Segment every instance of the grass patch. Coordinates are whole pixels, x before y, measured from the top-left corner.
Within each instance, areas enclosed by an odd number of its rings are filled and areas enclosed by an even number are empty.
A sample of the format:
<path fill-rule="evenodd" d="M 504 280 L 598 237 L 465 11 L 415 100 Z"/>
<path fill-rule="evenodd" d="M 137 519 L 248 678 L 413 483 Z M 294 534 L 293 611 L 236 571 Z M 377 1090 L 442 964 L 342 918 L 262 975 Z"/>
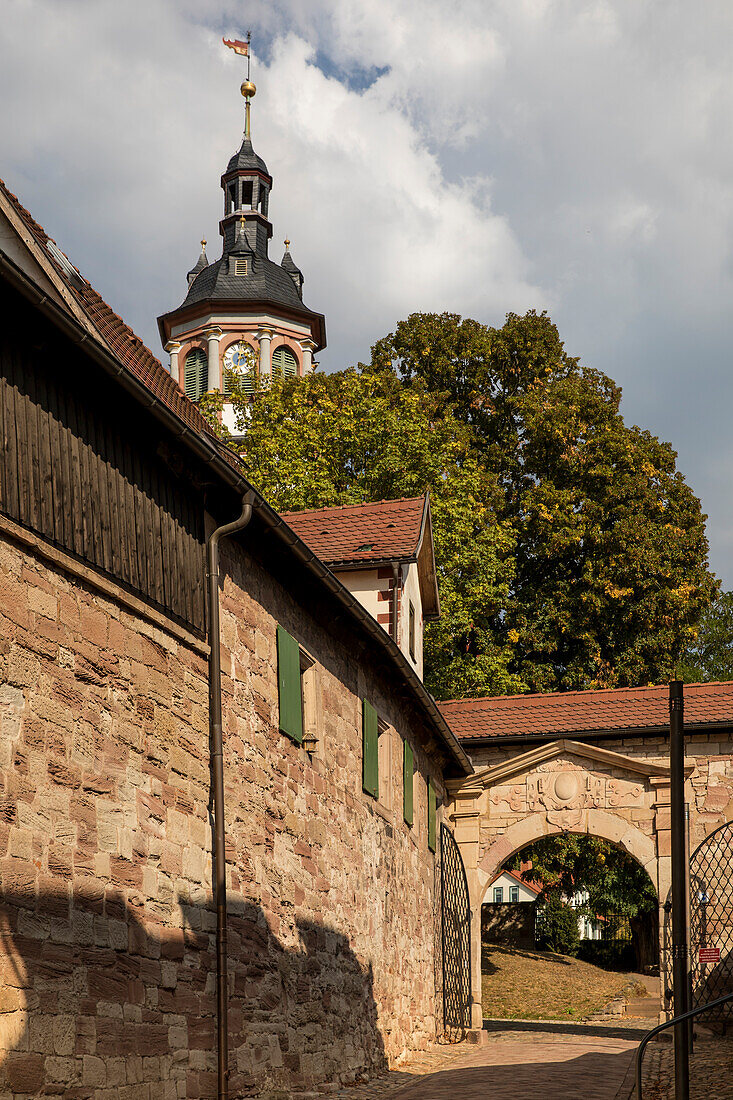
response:
<path fill-rule="evenodd" d="M 601 1009 L 613 998 L 627 988 L 632 980 L 631 975 L 607 971 L 577 959 L 545 952 L 484 943 L 482 954 L 482 1000 L 484 1017 L 516 1019 L 578 1020 Z"/>

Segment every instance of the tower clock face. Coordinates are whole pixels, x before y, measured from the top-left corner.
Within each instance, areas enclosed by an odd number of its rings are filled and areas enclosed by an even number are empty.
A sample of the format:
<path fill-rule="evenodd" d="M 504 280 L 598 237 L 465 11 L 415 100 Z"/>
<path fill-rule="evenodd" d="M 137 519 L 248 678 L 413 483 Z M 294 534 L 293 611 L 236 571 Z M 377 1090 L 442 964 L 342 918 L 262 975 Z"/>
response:
<path fill-rule="evenodd" d="M 251 347 L 243 340 L 238 343 L 234 344 L 228 348 L 224 356 L 224 364 L 227 369 L 232 370 L 247 370 L 250 366 L 250 358 L 252 351 Z"/>

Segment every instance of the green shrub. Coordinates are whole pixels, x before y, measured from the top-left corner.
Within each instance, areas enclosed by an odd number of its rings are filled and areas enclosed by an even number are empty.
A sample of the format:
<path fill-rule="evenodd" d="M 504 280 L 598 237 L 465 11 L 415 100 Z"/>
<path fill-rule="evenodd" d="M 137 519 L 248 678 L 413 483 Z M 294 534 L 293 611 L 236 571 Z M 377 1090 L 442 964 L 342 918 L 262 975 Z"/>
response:
<path fill-rule="evenodd" d="M 550 896 L 538 911 L 537 918 L 537 942 L 538 946 L 552 952 L 569 956 L 577 956 L 580 943 L 577 911 L 557 898 Z"/>

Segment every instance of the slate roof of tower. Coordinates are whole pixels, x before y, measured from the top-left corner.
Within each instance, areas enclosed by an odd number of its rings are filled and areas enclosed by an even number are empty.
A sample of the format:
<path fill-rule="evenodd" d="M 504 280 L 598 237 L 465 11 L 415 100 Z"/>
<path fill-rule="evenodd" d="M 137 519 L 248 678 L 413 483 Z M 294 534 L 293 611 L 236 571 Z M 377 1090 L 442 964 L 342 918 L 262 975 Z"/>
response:
<path fill-rule="evenodd" d="M 183 307 L 200 301 L 219 300 L 258 301 L 269 300 L 288 306 L 301 312 L 310 313 L 299 296 L 291 276 L 279 265 L 260 255 L 251 253 L 247 276 L 230 274 L 228 258 L 224 257 L 208 265 L 194 280 L 184 301 Z"/>
<path fill-rule="evenodd" d="M 227 166 L 226 174 L 236 170 L 259 170 L 269 177 L 270 175 L 264 160 L 257 154 L 254 151 L 250 137 L 245 136 L 239 151 L 232 156 Z"/>
<path fill-rule="evenodd" d="M 328 565 L 415 559 L 419 548 L 426 507 L 426 496 L 362 504 L 282 513 L 288 524 L 318 556 Z"/>
<path fill-rule="evenodd" d="M 491 741 L 520 736 L 554 737 L 617 731 L 622 735 L 625 731 L 664 732 L 669 726 L 668 685 L 647 687 L 491 697 L 445 701 L 437 704 L 459 741 Z M 733 725 L 733 681 L 684 685 L 684 718 L 686 727 Z"/>

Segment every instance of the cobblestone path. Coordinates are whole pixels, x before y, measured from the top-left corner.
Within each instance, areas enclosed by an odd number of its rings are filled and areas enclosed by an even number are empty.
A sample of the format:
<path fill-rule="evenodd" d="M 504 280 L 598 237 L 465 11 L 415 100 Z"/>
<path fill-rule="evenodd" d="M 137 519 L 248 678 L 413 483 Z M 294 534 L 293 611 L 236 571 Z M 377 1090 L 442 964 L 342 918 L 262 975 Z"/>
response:
<path fill-rule="evenodd" d="M 695 1043 L 695 1051 L 690 1062 L 690 1100 L 733 1100 L 733 1038 L 698 1038 Z M 645 1072 L 644 1100 L 674 1100 L 674 1061 L 672 1044 L 665 1044 L 653 1072 Z M 653 1051 L 655 1044 L 649 1044 Z"/>
<path fill-rule="evenodd" d="M 384 1078 L 333 1093 L 340 1100 L 382 1100 L 387 1097 L 397 1100 L 565 1100 L 628 1100 L 632 1090 L 632 1059 L 639 1041 L 636 1035 L 626 1038 L 621 1029 L 613 1029 L 611 1035 L 578 1034 L 579 1028 L 573 1033 L 565 1034 L 537 1031 L 489 1032 L 486 1044 L 479 1047 L 462 1044 L 452 1047 L 434 1047 L 417 1062 L 412 1062 Z"/>

